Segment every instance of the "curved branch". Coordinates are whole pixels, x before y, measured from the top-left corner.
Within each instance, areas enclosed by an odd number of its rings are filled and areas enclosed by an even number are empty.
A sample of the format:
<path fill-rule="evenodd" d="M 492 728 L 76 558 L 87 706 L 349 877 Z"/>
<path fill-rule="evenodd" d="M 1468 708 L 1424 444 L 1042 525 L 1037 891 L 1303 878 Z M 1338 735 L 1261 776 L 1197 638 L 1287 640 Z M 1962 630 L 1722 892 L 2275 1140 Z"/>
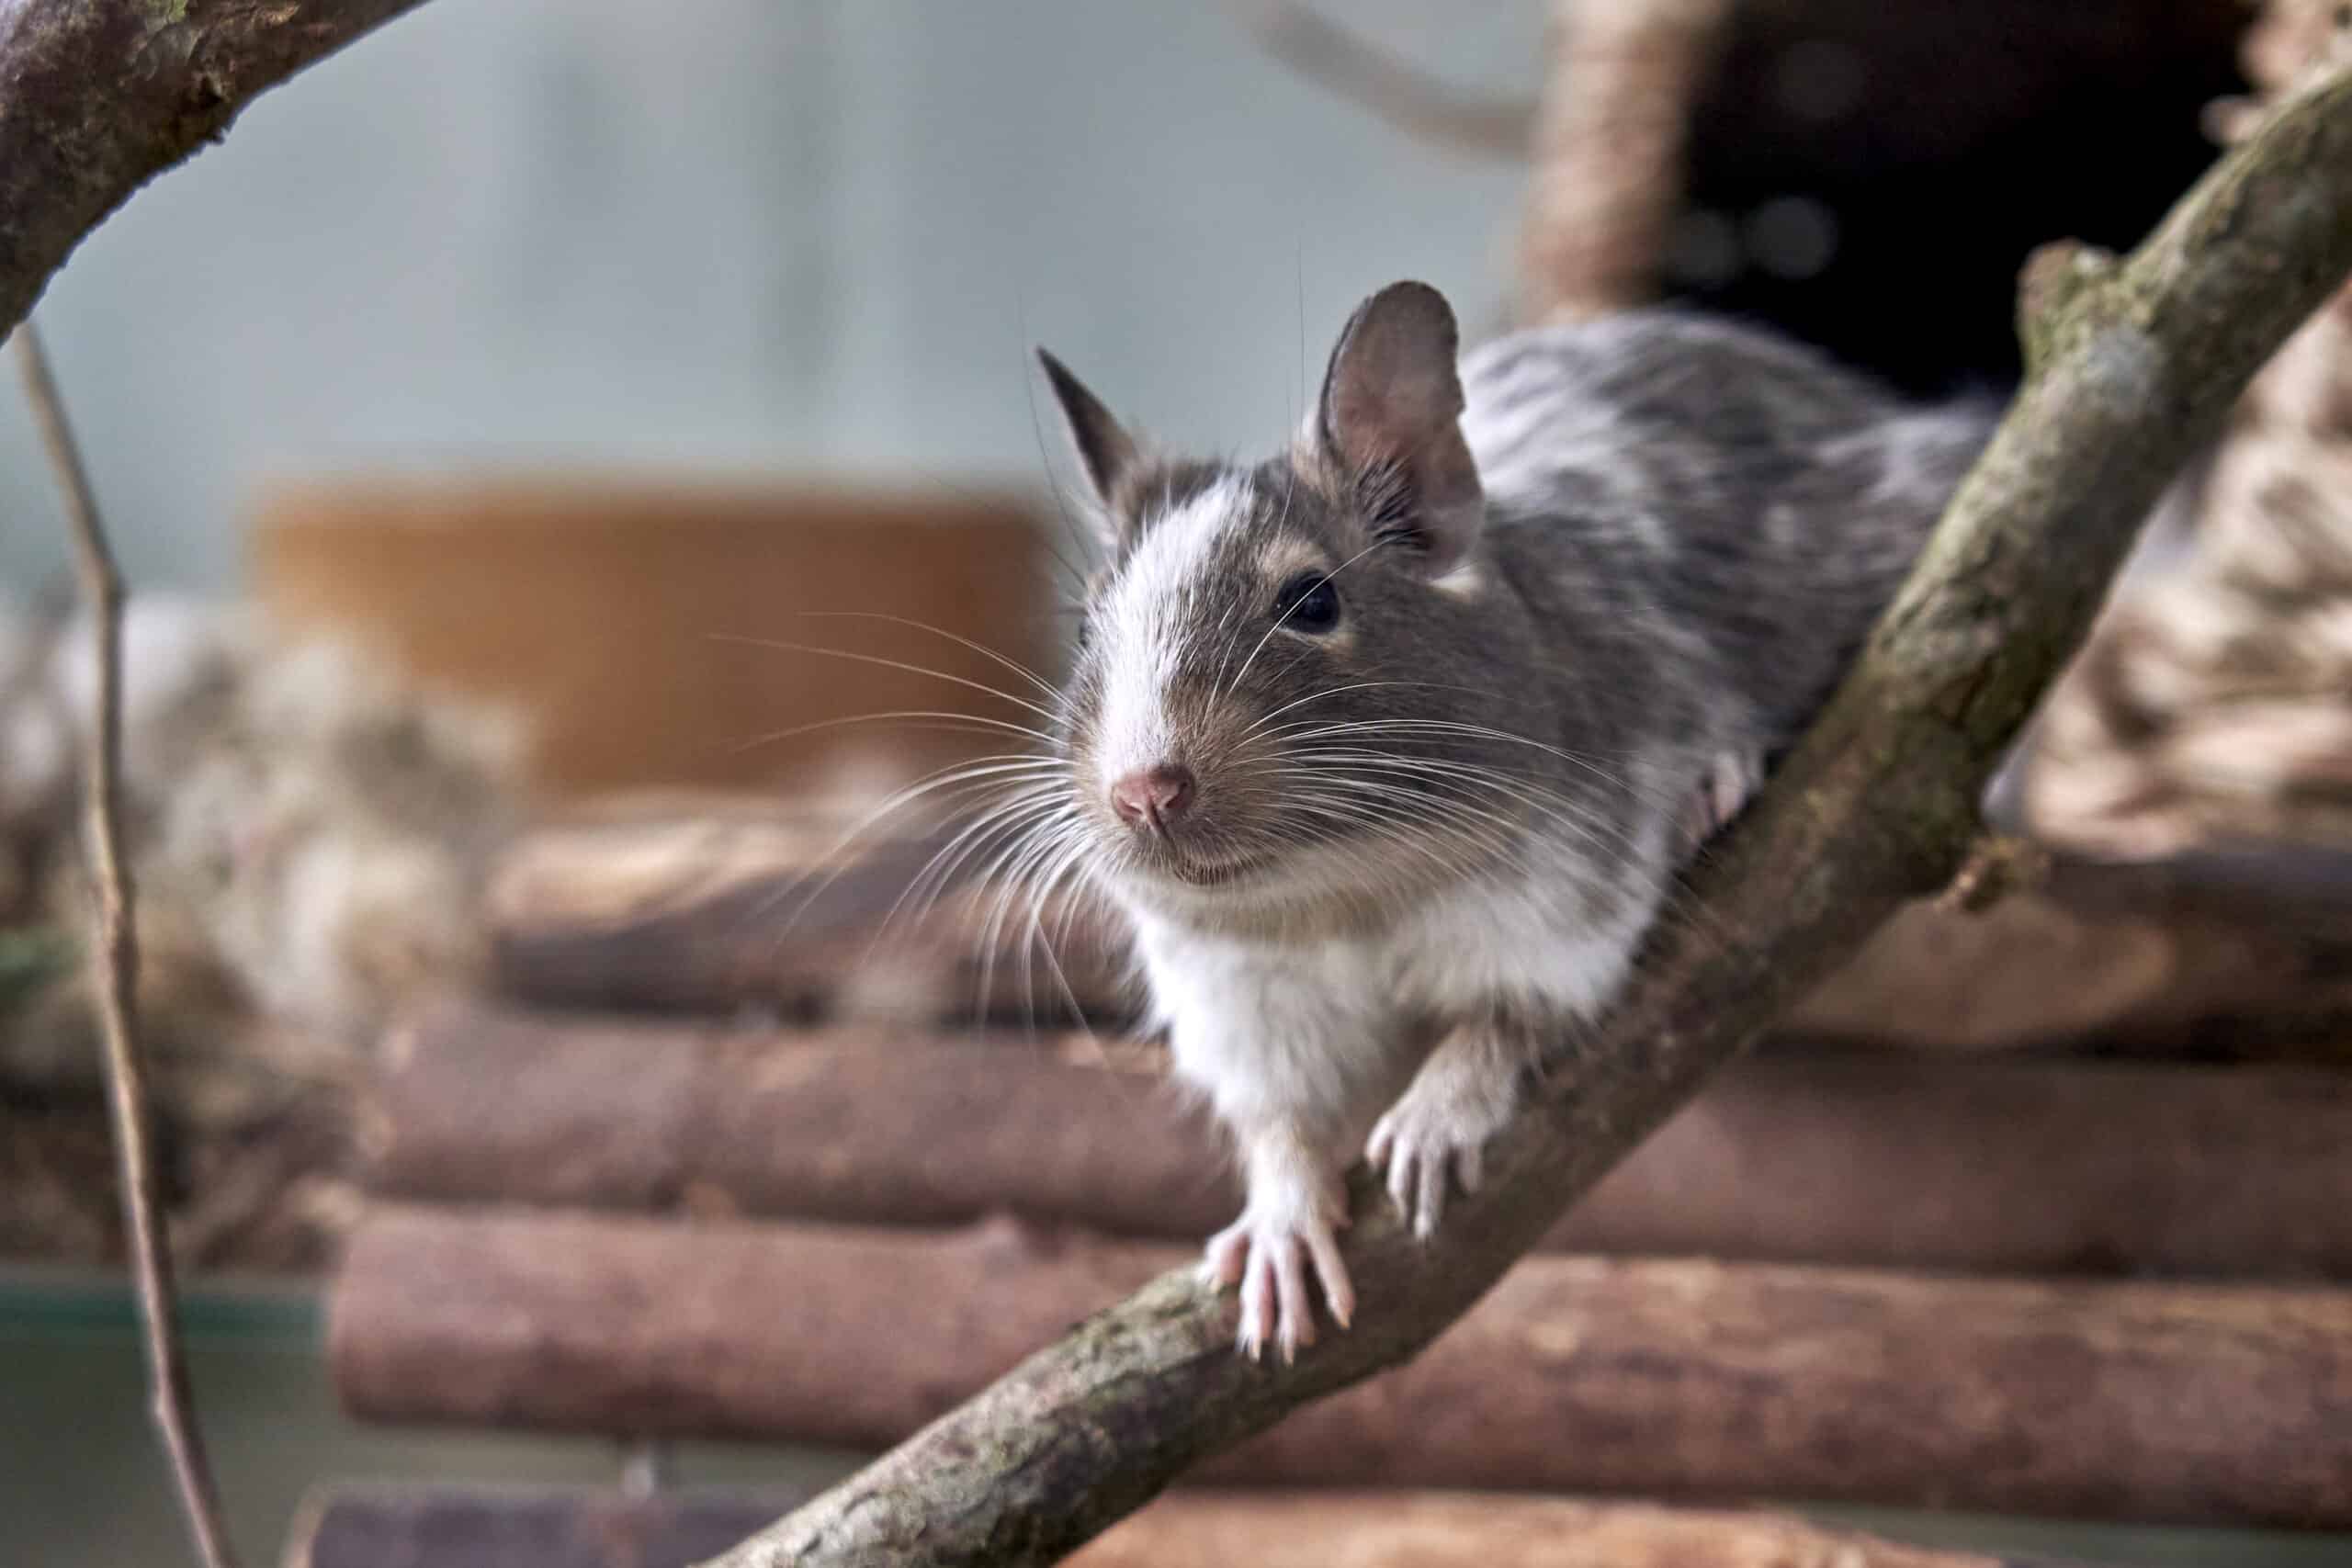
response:
<path fill-rule="evenodd" d="M 1300 76 L 1433 144 L 1490 157 L 1525 159 L 1538 111 L 1533 102 L 1480 97 L 1438 80 L 1402 59 L 1370 43 L 1297 0 L 1228 0 L 1228 7 L 1267 53 Z"/>
<path fill-rule="evenodd" d="M 252 97 L 415 5 L 416 0 L 17 0 L 0 7 L 0 334 L 22 322 L 51 277 L 82 239 L 145 181 L 219 137 Z"/>
<path fill-rule="evenodd" d="M 2352 78 L 2339 77 L 2292 105 L 2209 174 L 2127 264 L 2068 245 L 2037 255 L 2023 289 L 2028 382 L 1845 684 L 1768 789 L 1697 874 L 1689 913 L 1660 933 L 1629 997 L 1545 1103 L 1529 1108 L 1489 1151 L 1487 1186 L 1426 1246 L 1410 1239 L 1357 1170 L 1349 1261 L 1367 1303 L 1351 1332 L 1326 1337 L 1290 1368 L 1265 1368 L 1232 1353 L 1231 1305 L 1176 1272 L 1093 1317 L 860 1473 L 718 1560 L 723 1568 L 876 1562 L 937 1565 L 1049 1562 L 1148 1499 L 1193 1461 L 1269 1426 L 1295 1406 L 1413 1356 L 1489 1288 L 1565 1207 L 1905 897 L 1947 882 L 1976 831 L 1979 790 L 2042 686 L 2078 642 L 2104 585 L 2177 462 L 2215 432 L 2251 374 L 2352 266 Z"/>

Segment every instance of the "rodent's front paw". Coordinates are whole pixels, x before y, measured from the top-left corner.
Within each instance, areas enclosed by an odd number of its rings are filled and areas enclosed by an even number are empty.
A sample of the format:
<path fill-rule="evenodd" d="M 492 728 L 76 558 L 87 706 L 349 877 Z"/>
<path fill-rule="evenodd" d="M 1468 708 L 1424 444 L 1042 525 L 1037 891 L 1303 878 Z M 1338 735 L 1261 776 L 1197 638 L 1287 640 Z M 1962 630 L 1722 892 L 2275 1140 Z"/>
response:
<path fill-rule="evenodd" d="M 1507 1123 L 1516 1104 L 1515 1071 L 1482 1045 L 1450 1041 L 1440 1048 L 1393 1108 L 1377 1121 L 1366 1143 L 1365 1159 L 1376 1170 L 1385 1169 L 1388 1191 L 1400 1214 L 1422 1240 L 1432 1236 L 1442 1216 L 1451 1179 L 1466 1194 L 1476 1191 L 1482 1179 L 1482 1145 Z"/>
<path fill-rule="evenodd" d="M 1202 1269 L 1204 1280 L 1216 1285 L 1240 1285 L 1240 1314 L 1236 1344 L 1242 1354 L 1257 1359 L 1271 1340 L 1289 1363 L 1300 1347 L 1314 1344 L 1313 1303 L 1306 1282 L 1306 1268 L 1312 1267 L 1334 1321 L 1343 1329 L 1350 1325 L 1355 1304 L 1354 1290 L 1338 1246 L 1329 1201 L 1319 1199 L 1295 1211 L 1285 1205 L 1270 1213 L 1254 1205 L 1206 1244 Z"/>

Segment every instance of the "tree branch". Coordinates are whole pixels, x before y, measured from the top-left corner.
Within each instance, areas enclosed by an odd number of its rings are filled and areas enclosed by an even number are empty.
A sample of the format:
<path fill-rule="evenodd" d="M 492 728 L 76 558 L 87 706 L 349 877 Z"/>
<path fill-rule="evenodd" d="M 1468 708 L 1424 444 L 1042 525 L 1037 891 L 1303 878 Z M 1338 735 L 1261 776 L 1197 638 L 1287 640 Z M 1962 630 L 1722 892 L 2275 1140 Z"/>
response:
<path fill-rule="evenodd" d="M 1487 1186 L 1423 1246 L 1397 1225 L 1359 1168 L 1348 1259 L 1365 1303 L 1351 1332 L 1328 1336 L 1290 1368 L 1262 1367 L 1232 1352 L 1231 1305 L 1177 1271 L 1085 1323 L 854 1477 L 715 1562 L 729 1568 L 847 1563 L 1026 1564 L 1052 1562 L 1146 1501 L 1188 1467 L 1317 1397 L 1408 1359 L 1484 1293 L 1565 1207 L 1895 907 L 1948 881 L 1976 832 L 1979 790 L 2040 691 L 2078 642 L 2103 587 L 2177 462 L 2214 433 L 2252 373 L 2352 266 L 2352 78 L 2338 77 L 2294 103 L 2209 174 L 2127 264 L 2069 245 L 2038 254 L 2022 289 L 2028 381 L 1846 682 L 1769 787 L 1695 875 L 1688 912 L 1658 934 L 1632 992 L 1543 1103 L 1529 1108 L 1488 1151 Z"/>
<path fill-rule="evenodd" d="M 1299 0 L 1228 0 L 1228 7 L 1266 52 L 1295 73 L 1428 142 L 1490 157 L 1524 160 L 1538 113 L 1533 103 L 1479 97 L 1430 76 L 1409 62 L 1359 38 Z"/>
<path fill-rule="evenodd" d="M 137 952 L 132 886 L 125 860 L 119 814 L 122 583 L 58 391 L 34 326 L 26 321 L 13 333 L 28 400 L 64 499 L 75 547 L 81 595 L 88 614 L 97 677 L 96 712 L 87 716 L 84 775 L 85 843 L 91 863 L 91 911 L 87 963 L 98 1015 L 127 1239 L 139 1300 L 154 1417 L 201 1561 L 209 1568 L 233 1568 L 236 1560 L 224 1529 L 199 1429 L 195 1421 L 186 1361 L 178 1332 L 159 1179 L 150 1142 L 150 1093 L 136 1019 Z"/>
<path fill-rule="evenodd" d="M 145 181 L 223 134 L 235 115 L 257 94 L 420 2 L 416 0 L 19 0 L 0 7 L 0 333 L 24 321 L 48 281 L 81 239 Z"/>

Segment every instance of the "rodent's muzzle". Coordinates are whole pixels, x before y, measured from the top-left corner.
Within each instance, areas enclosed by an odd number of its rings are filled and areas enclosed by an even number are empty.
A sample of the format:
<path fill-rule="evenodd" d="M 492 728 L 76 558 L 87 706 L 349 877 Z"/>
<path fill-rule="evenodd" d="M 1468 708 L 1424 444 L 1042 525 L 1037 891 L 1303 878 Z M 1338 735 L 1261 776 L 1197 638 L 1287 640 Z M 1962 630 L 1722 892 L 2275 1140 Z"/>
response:
<path fill-rule="evenodd" d="M 1190 769 L 1176 763 L 1163 763 L 1125 774 L 1111 784 L 1108 793 L 1113 814 L 1133 829 L 1150 833 L 1164 840 L 1172 840 L 1176 825 L 1188 810 L 1196 794 L 1196 780 Z"/>
<path fill-rule="evenodd" d="M 1227 827 L 1201 808 L 1201 782 L 1190 765 L 1165 761 L 1118 776 L 1103 791 L 1109 813 L 1125 830 L 1131 865 L 1157 875 L 1203 887 L 1226 885 L 1266 863 L 1263 855 L 1232 854 Z"/>

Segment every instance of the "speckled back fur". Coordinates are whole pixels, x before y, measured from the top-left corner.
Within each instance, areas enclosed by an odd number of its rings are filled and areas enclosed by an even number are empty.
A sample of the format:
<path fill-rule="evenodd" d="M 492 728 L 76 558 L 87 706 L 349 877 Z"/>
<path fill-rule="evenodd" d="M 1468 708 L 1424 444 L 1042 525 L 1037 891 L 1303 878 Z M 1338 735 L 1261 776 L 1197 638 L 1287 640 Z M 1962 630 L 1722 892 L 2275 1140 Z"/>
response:
<path fill-rule="evenodd" d="M 1626 736 L 1688 726 L 1777 751 L 1817 706 L 1908 570 L 1950 494 L 1989 434 L 1995 410 L 1970 405 L 1918 411 L 1804 346 L 1730 322 L 1661 309 L 1507 336 L 1464 357 L 1463 428 L 1487 489 L 1488 544 L 1497 562 L 1582 670 L 1577 682 L 1620 716 L 1600 723 Z"/>

